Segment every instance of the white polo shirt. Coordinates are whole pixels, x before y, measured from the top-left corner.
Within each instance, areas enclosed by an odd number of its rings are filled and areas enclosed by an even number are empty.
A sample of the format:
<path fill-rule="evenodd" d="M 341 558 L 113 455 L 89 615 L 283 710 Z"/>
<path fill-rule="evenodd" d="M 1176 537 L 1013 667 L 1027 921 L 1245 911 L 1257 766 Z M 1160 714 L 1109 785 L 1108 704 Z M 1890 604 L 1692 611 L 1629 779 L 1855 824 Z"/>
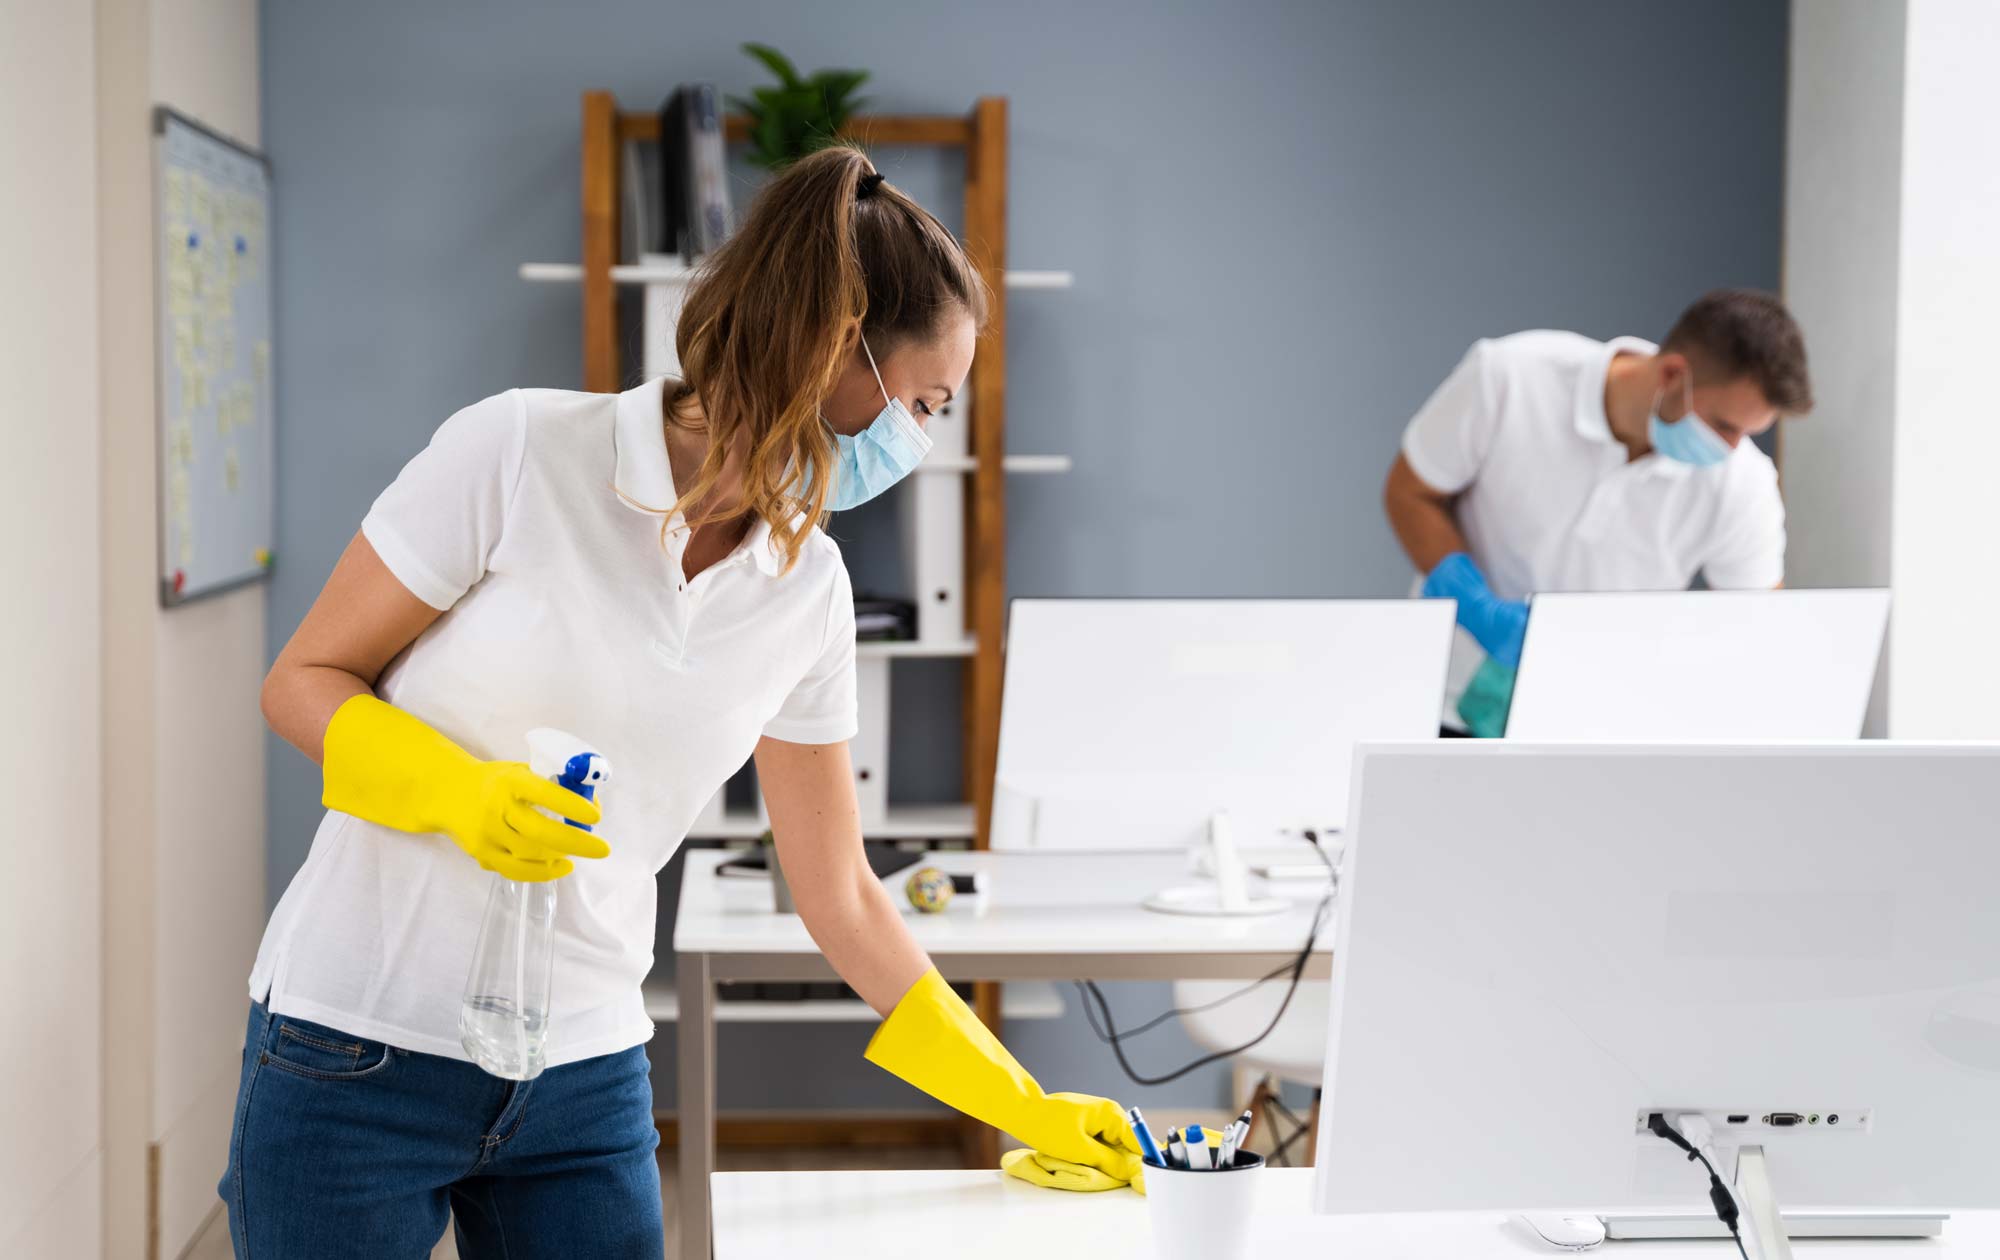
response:
<path fill-rule="evenodd" d="M 1636 461 L 1612 433 L 1603 404 L 1607 367 L 1616 353 L 1656 354 L 1655 344 L 1632 337 L 1603 342 L 1564 331 L 1533 331 L 1477 342 L 1409 424 L 1401 450 L 1420 480 L 1455 499 L 1456 522 L 1497 596 L 1519 600 L 1537 592 L 1683 590 L 1700 574 L 1717 589 L 1770 589 L 1782 582 L 1786 528 L 1775 467 L 1765 454 L 1746 440 L 1720 465 L 1699 469 L 1652 452 Z M 1447 712 L 1484 655 L 1462 629 L 1454 648 Z"/>
<path fill-rule="evenodd" d="M 760 735 L 811 745 L 847 741 L 857 729 L 852 591 L 836 545 L 816 529 L 788 574 L 761 523 L 732 554 L 687 583 L 680 562 L 686 531 L 642 507 L 669 508 L 677 498 L 664 440 L 661 380 L 618 395 L 520 389 L 484 400 L 452 416 L 371 507 L 361 530 L 398 580 L 442 615 L 383 673 L 375 692 L 483 758 L 525 760 L 528 729 L 555 726 L 594 744 L 612 764 L 613 778 L 600 792 L 609 858 L 582 861 L 560 882 L 548 1060 L 551 1066 L 618 1051 L 650 1039 L 639 986 L 653 964 L 657 872 L 674 853 L 701 808 L 750 754 Z M 457 1030 L 462 993 L 492 879 L 446 837 L 410 835 L 330 811 L 266 929 L 249 988 L 271 1008 L 411 1050 L 465 1059 Z"/>

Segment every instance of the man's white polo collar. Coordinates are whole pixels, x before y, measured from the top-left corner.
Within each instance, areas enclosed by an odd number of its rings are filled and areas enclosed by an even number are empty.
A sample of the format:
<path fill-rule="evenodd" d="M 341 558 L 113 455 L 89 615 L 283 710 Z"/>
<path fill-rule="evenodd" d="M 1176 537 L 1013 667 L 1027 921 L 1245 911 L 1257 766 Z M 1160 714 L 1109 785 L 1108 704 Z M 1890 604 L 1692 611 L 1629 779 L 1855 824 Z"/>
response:
<path fill-rule="evenodd" d="M 1607 342 L 1598 363 L 1580 376 L 1575 401 L 1573 423 L 1577 433 L 1588 441 L 1615 446 L 1623 446 L 1610 427 L 1604 404 L 1609 364 L 1620 354 L 1658 354 L 1658 346 L 1650 341 L 1633 337 L 1619 337 Z M 1675 477 L 1684 476 L 1696 471 L 1691 465 L 1650 453 L 1639 461 L 1648 475 Z"/>

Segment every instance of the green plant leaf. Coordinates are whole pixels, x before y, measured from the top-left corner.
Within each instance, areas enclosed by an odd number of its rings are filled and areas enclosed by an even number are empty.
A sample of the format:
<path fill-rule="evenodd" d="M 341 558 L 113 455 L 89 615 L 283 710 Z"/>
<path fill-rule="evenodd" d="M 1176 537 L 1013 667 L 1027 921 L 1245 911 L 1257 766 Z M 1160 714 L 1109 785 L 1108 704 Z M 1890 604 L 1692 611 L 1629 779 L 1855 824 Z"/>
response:
<path fill-rule="evenodd" d="M 742 51 L 763 63 L 779 81 L 775 84 L 752 88 L 753 102 L 731 97 L 731 103 L 751 118 L 751 162 L 774 169 L 831 142 L 861 102 L 854 92 L 872 76 L 868 70 L 830 68 L 818 70 L 809 78 L 801 78 L 793 63 L 772 47 L 747 42 Z"/>
<path fill-rule="evenodd" d="M 870 77 L 869 72 L 861 70 L 841 70 L 830 69 L 816 72 L 808 83 L 830 97 L 838 97 L 850 94 Z"/>
<path fill-rule="evenodd" d="M 758 123 L 754 131 L 755 147 L 752 158 L 756 164 L 769 168 L 774 168 L 783 164 L 793 155 L 792 145 L 787 144 L 786 123 L 782 115 L 775 112 Z"/>
<path fill-rule="evenodd" d="M 754 121 L 761 118 L 765 112 L 762 104 L 739 96 L 727 96 L 726 103 L 729 108 L 746 115 Z"/>
<path fill-rule="evenodd" d="M 770 46 L 756 43 L 744 43 L 742 51 L 760 61 L 776 75 L 786 88 L 795 88 L 801 85 L 802 81 L 795 67 L 782 53 Z"/>

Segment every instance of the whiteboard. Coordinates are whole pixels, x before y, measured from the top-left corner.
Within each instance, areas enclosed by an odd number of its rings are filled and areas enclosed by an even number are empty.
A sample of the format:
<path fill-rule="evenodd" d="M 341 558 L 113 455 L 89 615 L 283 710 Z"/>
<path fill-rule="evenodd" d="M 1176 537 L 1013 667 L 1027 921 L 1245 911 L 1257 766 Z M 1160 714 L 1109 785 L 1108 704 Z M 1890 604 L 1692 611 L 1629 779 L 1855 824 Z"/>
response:
<path fill-rule="evenodd" d="M 1156 849 L 1182 847 L 1204 836 L 1212 813 L 1227 812 L 1240 843 L 1263 846 L 1300 827 L 1336 831 L 1346 819 L 1348 774 L 1357 741 L 1435 738 L 1454 623 L 1450 601 L 1274 599 L 1015 599 L 1010 609 L 991 839 L 993 849 Z"/>
<path fill-rule="evenodd" d="M 1890 611 L 1888 590 L 1812 590 L 1535 594 L 1506 728 L 1509 739 L 1570 740 L 1852 739 L 1860 735 Z"/>
<path fill-rule="evenodd" d="M 162 604 L 171 605 L 261 578 L 270 569 L 273 510 L 272 288 L 269 257 L 270 175 L 265 157 L 162 107 L 154 115 L 157 397 L 160 528 L 159 572 Z"/>

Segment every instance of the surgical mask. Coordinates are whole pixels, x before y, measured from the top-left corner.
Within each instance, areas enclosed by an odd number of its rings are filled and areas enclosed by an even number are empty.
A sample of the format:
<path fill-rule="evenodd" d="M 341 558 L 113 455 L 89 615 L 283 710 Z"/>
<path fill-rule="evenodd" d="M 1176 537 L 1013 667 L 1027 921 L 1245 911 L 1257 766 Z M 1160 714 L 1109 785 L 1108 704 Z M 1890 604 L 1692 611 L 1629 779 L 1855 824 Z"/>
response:
<path fill-rule="evenodd" d="M 1682 418 L 1672 422 L 1663 421 L 1658 412 L 1658 394 L 1648 424 L 1648 439 L 1653 449 L 1665 458 L 1699 468 L 1711 467 L 1728 460 L 1733 448 L 1697 415 L 1693 408 L 1690 378 L 1684 377 L 1687 407 Z"/>
<path fill-rule="evenodd" d="M 934 442 L 899 400 L 889 395 L 864 337 L 862 345 L 886 404 L 867 428 L 852 436 L 836 434 L 837 455 L 827 507 L 831 511 L 849 510 L 881 494 L 911 472 L 930 450 Z"/>

